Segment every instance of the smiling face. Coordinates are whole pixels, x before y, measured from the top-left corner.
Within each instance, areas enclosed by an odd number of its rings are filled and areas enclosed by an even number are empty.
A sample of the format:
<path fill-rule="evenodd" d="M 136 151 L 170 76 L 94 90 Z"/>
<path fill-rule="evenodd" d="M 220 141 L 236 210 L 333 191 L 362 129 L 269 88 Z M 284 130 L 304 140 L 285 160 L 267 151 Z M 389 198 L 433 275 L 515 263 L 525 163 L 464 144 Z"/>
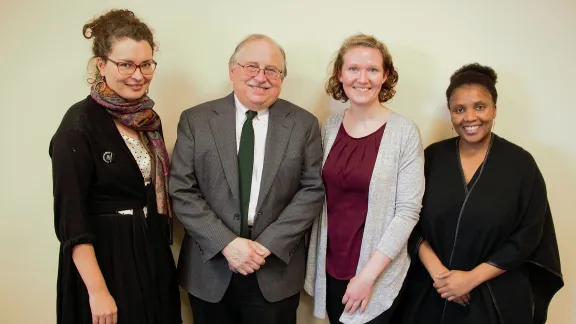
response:
<path fill-rule="evenodd" d="M 100 74 L 104 77 L 109 88 L 121 97 L 129 101 L 136 100 L 145 95 L 153 78 L 153 73 L 148 75 L 142 74 L 141 68 L 137 68 L 132 74 L 124 74 L 119 72 L 119 67 L 115 62 L 119 63 L 122 70 L 122 64 L 131 63 L 138 65 L 148 62 L 152 62 L 153 56 L 152 46 L 145 40 L 138 41 L 128 38 L 124 38 L 114 41 L 110 52 L 107 59 L 99 57 L 97 63 Z"/>
<path fill-rule="evenodd" d="M 478 144 L 488 140 L 490 136 L 494 120 L 496 116 L 496 106 L 489 91 L 483 86 L 476 84 L 467 84 L 455 89 L 449 101 L 449 106 L 453 127 L 456 132 L 463 140 L 469 144 Z"/>
<path fill-rule="evenodd" d="M 229 75 L 232 82 L 234 92 L 238 99 L 246 108 L 256 111 L 268 108 L 278 99 L 283 81 L 283 75 L 276 77 L 266 76 L 274 71 L 282 72 L 283 61 L 281 51 L 274 43 L 267 39 L 262 38 L 250 41 L 241 48 L 234 63 L 230 66 Z M 256 67 L 260 69 L 255 76 L 249 71 Z"/>
<path fill-rule="evenodd" d="M 378 96 L 386 79 L 384 72 L 383 61 L 382 55 L 377 49 L 360 46 L 351 49 L 345 54 L 341 71 L 340 70 L 339 80 L 342 84 L 345 93 L 352 105 L 361 106 L 368 106 L 379 103 Z"/>

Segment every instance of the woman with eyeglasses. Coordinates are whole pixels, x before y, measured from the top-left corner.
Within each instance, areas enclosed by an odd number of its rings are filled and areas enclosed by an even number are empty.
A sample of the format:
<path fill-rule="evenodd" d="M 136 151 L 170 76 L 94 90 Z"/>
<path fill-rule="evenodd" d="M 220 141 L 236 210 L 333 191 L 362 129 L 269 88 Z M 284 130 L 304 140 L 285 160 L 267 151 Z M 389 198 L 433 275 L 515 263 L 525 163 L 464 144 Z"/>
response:
<path fill-rule="evenodd" d="M 113 10 L 83 25 L 84 38 L 93 39 L 92 78 L 88 80 L 92 85 L 88 96 L 68 109 L 50 143 L 49 151 L 52 161 L 55 229 L 60 245 L 57 291 L 57 324 L 97 324 L 132 323 L 165 324 L 181 323 L 179 291 L 175 275 L 175 264 L 170 250 L 172 215 L 166 183 L 169 169 L 168 154 L 164 143 L 160 118 L 153 108 L 155 103 L 146 95 L 157 65 L 153 58 L 155 44 L 151 30 L 129 10 Z"/>

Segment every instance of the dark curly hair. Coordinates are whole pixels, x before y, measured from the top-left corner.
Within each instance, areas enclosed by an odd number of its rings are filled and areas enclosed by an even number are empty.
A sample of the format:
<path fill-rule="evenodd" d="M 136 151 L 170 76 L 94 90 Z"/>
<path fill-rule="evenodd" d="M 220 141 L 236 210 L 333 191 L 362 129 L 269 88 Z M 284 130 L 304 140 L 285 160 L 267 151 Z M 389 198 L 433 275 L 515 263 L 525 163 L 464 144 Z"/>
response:
<path fill-rule="evenodd" d="M 144 40 L 148 42 L 153 50 L 157 49 L 154 40 L 152 30 L 136 16 L 132 11 L 123 9 L 114 9 L 98 17 L 91 20 L 83 26 L 82 33 L 86 39 L 93 39 L 92 52 L 94 56 L 90 59 L 89 68 L 89 72 L 91 76 L 88 80 L 89 83 L 94 83 L 101 77 L 97 65 L 96 58 L 100 58 L 106 61 L 108 56 L 112 52 L 112 47 L 115 41 L 125 38 L 129 38 L 138 41 Z"/>
<path fill-rule="evenodd" d="M 495 86 L 497 81 L 497 74 L 493 68 L 476 63 L 471 63 L 463 66 L 453 73 L 450 79 L 450 83 L 446 91 L 447 102 L 449 103 L 451 97 L 456 89 L 463 85 L 476 84 L 483 86 L 489 91 L 492 97 L 494 104 L 497 102 L 498 94 Z"/>
<path fill-rule="evenodd" d="M 379 102 L 385 102 L 389 100 L 394 96 L 396 92 L 394 88 L 398 81 L 398 74 L 394 67 L 392 58 L 386 46 L 376 38 L 372 36 L 361 34 L 357 34 L 346 39 L 341 46 L 337 53 L 336 57 L 333 62 L 332 73 L 326 83 L 325 87 L 327 94 L 331 96 L 336 100 L 343 102 L 348 102 L 348 98 L 339 79 L 343 66 L 345 54 L 350 50 L 357 47 L 366 47 L 375 49 L 379 51 L 383 60 L 384 75 L 388 77 L 382 86 L 378 96 Z"/>

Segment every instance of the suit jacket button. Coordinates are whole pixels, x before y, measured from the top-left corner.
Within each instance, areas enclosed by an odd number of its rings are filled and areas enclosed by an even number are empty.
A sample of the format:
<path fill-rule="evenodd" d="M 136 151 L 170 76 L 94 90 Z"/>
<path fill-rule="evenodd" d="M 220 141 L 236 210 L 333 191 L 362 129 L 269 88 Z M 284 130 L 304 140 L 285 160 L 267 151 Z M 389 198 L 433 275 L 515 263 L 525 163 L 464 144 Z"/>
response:
<path fill-rule="evenodd" d="M 240 215 L 237 213 L 235 213 L 233 217 L 235 221 L 236 220 L 239 220 L 240 219 Z"/>
<path fill-rule="evenodd" d="M 262 212 L 258 212 L 257 215 L 260 216 L 262 215 Z"/>

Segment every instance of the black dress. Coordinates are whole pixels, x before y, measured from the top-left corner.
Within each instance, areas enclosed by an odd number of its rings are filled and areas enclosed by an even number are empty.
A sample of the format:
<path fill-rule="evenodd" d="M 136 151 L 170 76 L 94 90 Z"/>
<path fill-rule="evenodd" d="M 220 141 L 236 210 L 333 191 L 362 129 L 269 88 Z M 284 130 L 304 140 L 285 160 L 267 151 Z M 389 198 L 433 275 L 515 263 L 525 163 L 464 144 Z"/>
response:
<path fill-rule="evenodd" d="M 416 227 L 409 244 L 412 261 L 406 281 L 406 287 L 393 323 L 459 324 L 534 323 L 545 323 L 550 300 L 563 285 L 557 242 L 543 178 L 532 156 L 521 148 L 493 134 L 490 148 L 484 161 L 468 185 L 464 179 L 458 149 L 458 137 L 433 144 L 425 150 L 425 165 L 426 187 L 420 221 Z M 465 307 L 443 300 L 433 287 L 433 280 L 419 259 L 417 251 L 422 238 L 426 240 L 447 269 L 469 271 L 484 262 L 507 271 L 501 275 L 480 285 L 471 291 L 471 304 Z"/>
<path fill-rule="evenodd" d="M 55 231 L 60 243 L 57 289 L 57 324 L 92 324 L 92 319 L 87 290 L 72 259 L 72 250 L 75 245 L 86 243 L 93 244 L 97 260 L 109 290 L 118 308 L 118 323 L 159 324 L 181 323 L 179 291 L 176 279 L 175 265 L 170 249 L 170 232 L 167 216 L 157 214 L 155 195 L 152 185 L 145 185 L 142 174 L 133 156 L 117 129 L 112 118 L 105 109 L 89 96 L 70 108 L 64 117 L 50 144 L 49 152 L 52 159 Z M 134 209 L 133 215 L 121 215 L 117 211 Z M 146 205 L 148 213 L 146 217 L 143 210 Z"/>

